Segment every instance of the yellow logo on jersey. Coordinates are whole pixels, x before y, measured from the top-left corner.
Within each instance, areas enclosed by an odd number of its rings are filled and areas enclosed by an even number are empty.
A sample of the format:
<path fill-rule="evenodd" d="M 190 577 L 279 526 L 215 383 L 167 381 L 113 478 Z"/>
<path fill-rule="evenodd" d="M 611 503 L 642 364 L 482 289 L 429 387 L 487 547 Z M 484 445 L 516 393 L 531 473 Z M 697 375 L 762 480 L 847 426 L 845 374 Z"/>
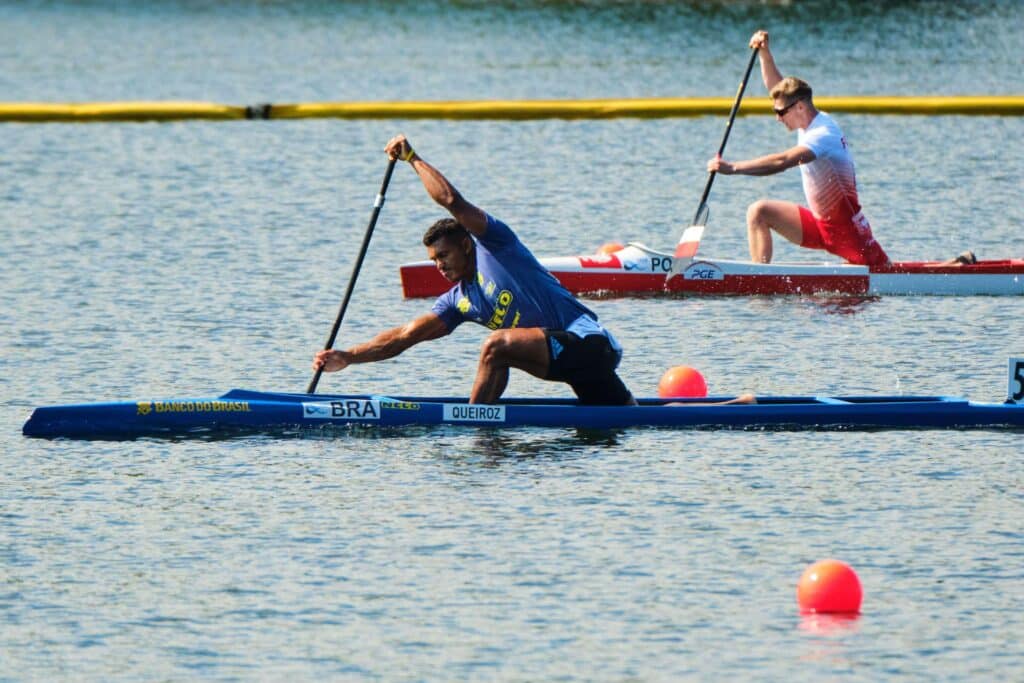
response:
<path fill-rule="evenodd" d="M 487 283 L 484 291 L 486 296 L 489 297 L 492 295 L 497 285 L 492 281 Z"/>
<path fill-rule="evenodd" d="M 458 310 L 463 314 L 465 314 L 469 311 L 470 307 L 470 302 L 468 298 L 464 296 L 458 301 L 457 306 Z"/>
<path fill-rule="evenodd" d="M 495 305 L 494 311 L 486 326 L 493 330 L 501 327 L 512 303 L 513 299 L 512 293 L 508 290 L 502 290 L 498 295 Z M 513 322 L 518 324 L 518 312 Z"/>

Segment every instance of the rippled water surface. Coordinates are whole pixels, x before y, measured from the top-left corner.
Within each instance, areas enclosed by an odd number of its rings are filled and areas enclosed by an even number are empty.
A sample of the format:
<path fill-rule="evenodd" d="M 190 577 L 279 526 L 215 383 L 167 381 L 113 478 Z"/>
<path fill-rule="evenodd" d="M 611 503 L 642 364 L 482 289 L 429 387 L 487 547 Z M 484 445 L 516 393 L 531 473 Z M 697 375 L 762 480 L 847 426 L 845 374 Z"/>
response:
<path fill-rule="evenodd" d="M 363 432 L 328 438 L 251 437 L 221 441 L 53 442 L 23 439 L 20 427 L 34 405 L 85 401 L 214 395 L 235 387 L 299 392 L 309 380 L 309 359 L 328 334 L 385 167 L 382 145 L 401 130 L 474 201 L 509 222 L 539 255 L 577 254 L 616 238 L 667 248 L 694 211 L 725 122 L 708 119 L 528 122 L 335 121 L 0 126 L 0 446 L 0 680 L 108 679 L 651 680 L 999 680 L 1024 669 L 1022 440 L 1019 432 L 808 433 L 439 429 L 397 434 Z M 1018 30 L 1024 15 L 1019 3 L 803 3 L 785 6 L 738 3 L 149 3 L 7 3 L 0 6 L 0 82 L 5 100 L 207 99 L 222 102 L 700 95 L 731 96 L 746 61 L 745 37 L 758 25 L 771 28 L 779 63 L 829 94 L 1023 93 Z M 1022 301 L 1015 298 L 793 298 L 605 299 L 588 302 L 627 347 L 621 373 L 636 394 L 651 395 L 663 370 L 683 362 L 701 368 L 715 393 L 925 393 L 1002 400 L 1007 355 L 1022 355 Z M 972 247 L 981 257 L 1021 256 L 1024 121 L 1018 118 L 838 116 L 856 152 L 863 203 L 885 248 L 897 259 L 946 258 Z M 406 167 L 396 173 L 339 340 L 346 345 L 427 310 L 430 301 L 401 299 L 396 266 L 424 257 L 418 236 L 439 214 Z M 433 394 L 466 393 L 482 334 L 466 325 L 447 341 L 413 349 L 399 359 L 324 377 L 322 390 Z M 745 256 L 744 207 L 759 197 L 801 198 L 799 178 L 792 172 L 771 178 L 718 178 L 702 252 L 727 259 Z M 853 621 L 800 617 L 794 600 L 795 583 L 808 563 L 832 555 L 853 564 L 865 587 L 863 614 Z M 766 116 L 737 120 L 726 156 L 752 156 L 792 145 L 792 136 Z M 562 388 L 513 375 L 509 395 L 565 395 Z M 779 260 L 807 256 L 780 245 Z"/>

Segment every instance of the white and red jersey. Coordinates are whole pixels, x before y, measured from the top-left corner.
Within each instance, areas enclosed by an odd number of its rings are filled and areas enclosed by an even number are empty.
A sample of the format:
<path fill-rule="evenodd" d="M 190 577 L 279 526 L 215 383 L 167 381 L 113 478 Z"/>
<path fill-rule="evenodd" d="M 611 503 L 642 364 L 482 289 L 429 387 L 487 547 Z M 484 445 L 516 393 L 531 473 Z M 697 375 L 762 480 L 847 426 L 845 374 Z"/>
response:
<path fill-rule="evenodd" d="M 810 208 L 816 217 L 835 224 L 856 224 L 864 222 L 858 196 L 853 158 L 841 129 L 828 114 L 820 111 L 807 128 L 798 130 L 798 145 L 809 148 L 815 155 L 815 160 L 800 167 L 804 192 Z"/>

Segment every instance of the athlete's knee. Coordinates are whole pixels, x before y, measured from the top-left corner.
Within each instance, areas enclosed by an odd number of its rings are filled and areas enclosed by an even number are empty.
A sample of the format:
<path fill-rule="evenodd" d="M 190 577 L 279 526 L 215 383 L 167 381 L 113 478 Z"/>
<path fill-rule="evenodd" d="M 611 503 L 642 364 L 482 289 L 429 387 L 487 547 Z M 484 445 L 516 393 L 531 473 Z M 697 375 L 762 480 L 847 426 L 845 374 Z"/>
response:
<path fill-rule="evenodd" d="M 481 352 L 480 359 L 481 363 L 489 365 L 504 364 L 508 356 L 508 351 L 511 346 L 510 336 L 507 330 L 495 330 L 485 339 L 481 348 Z"/>
<path fill-rule="evenodd" d="M 752 229 L 757 228 L 768 228 L 770 209 L 770 204 L 768 200 L 761 199 L 756 201 L 748 206 L 746 219 L 748 227 Z"/>

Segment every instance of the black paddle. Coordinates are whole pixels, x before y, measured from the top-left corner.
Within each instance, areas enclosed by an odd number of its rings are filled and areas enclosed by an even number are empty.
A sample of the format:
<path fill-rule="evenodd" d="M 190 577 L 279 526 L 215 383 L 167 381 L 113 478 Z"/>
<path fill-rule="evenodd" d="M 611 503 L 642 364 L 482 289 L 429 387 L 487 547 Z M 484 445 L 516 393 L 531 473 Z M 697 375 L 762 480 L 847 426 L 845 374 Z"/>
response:
<path fill-rule="evenodd" d="M 333 346 L 349 302 L 379 214 L 384 202 L 386 192 L 397 160 L 392 158 L 388 164 L 380 190 L 375 200 L 372 214 L 360 248 L 358 256 L 342 302 L 328 340 L 325 345 L 324 350 L 330 350 Z M 318 368 L 306 390 L 307 394 L 314 394 L 324 369 Z"/>
<path fill-rule="evenodd" d="M 751 49 L 751 56 L 743 78 L 739 86 L 735 100 L 731 109 L 724 135 L 717 154 L 721 156 L 724 150 L 736 116 L 739 110 L 742 98 L 758 54 L 758 48 Z M 692 237 L 687 239 L 685 231 L 676 248 L 672 269 L 666 279 L 670 279 L 682 271 L 682 267 L 688 262 L 687 256 L 691 257 L 696 250 L 696 246 L 691 246 L 694 237 L 698 244 L 703 231 L 699 230 L 691 233 Z M 711 170 L 693 221 L 690 227 L 705 225 L 709 211 L 707 202 L 716 172 Z"/>

